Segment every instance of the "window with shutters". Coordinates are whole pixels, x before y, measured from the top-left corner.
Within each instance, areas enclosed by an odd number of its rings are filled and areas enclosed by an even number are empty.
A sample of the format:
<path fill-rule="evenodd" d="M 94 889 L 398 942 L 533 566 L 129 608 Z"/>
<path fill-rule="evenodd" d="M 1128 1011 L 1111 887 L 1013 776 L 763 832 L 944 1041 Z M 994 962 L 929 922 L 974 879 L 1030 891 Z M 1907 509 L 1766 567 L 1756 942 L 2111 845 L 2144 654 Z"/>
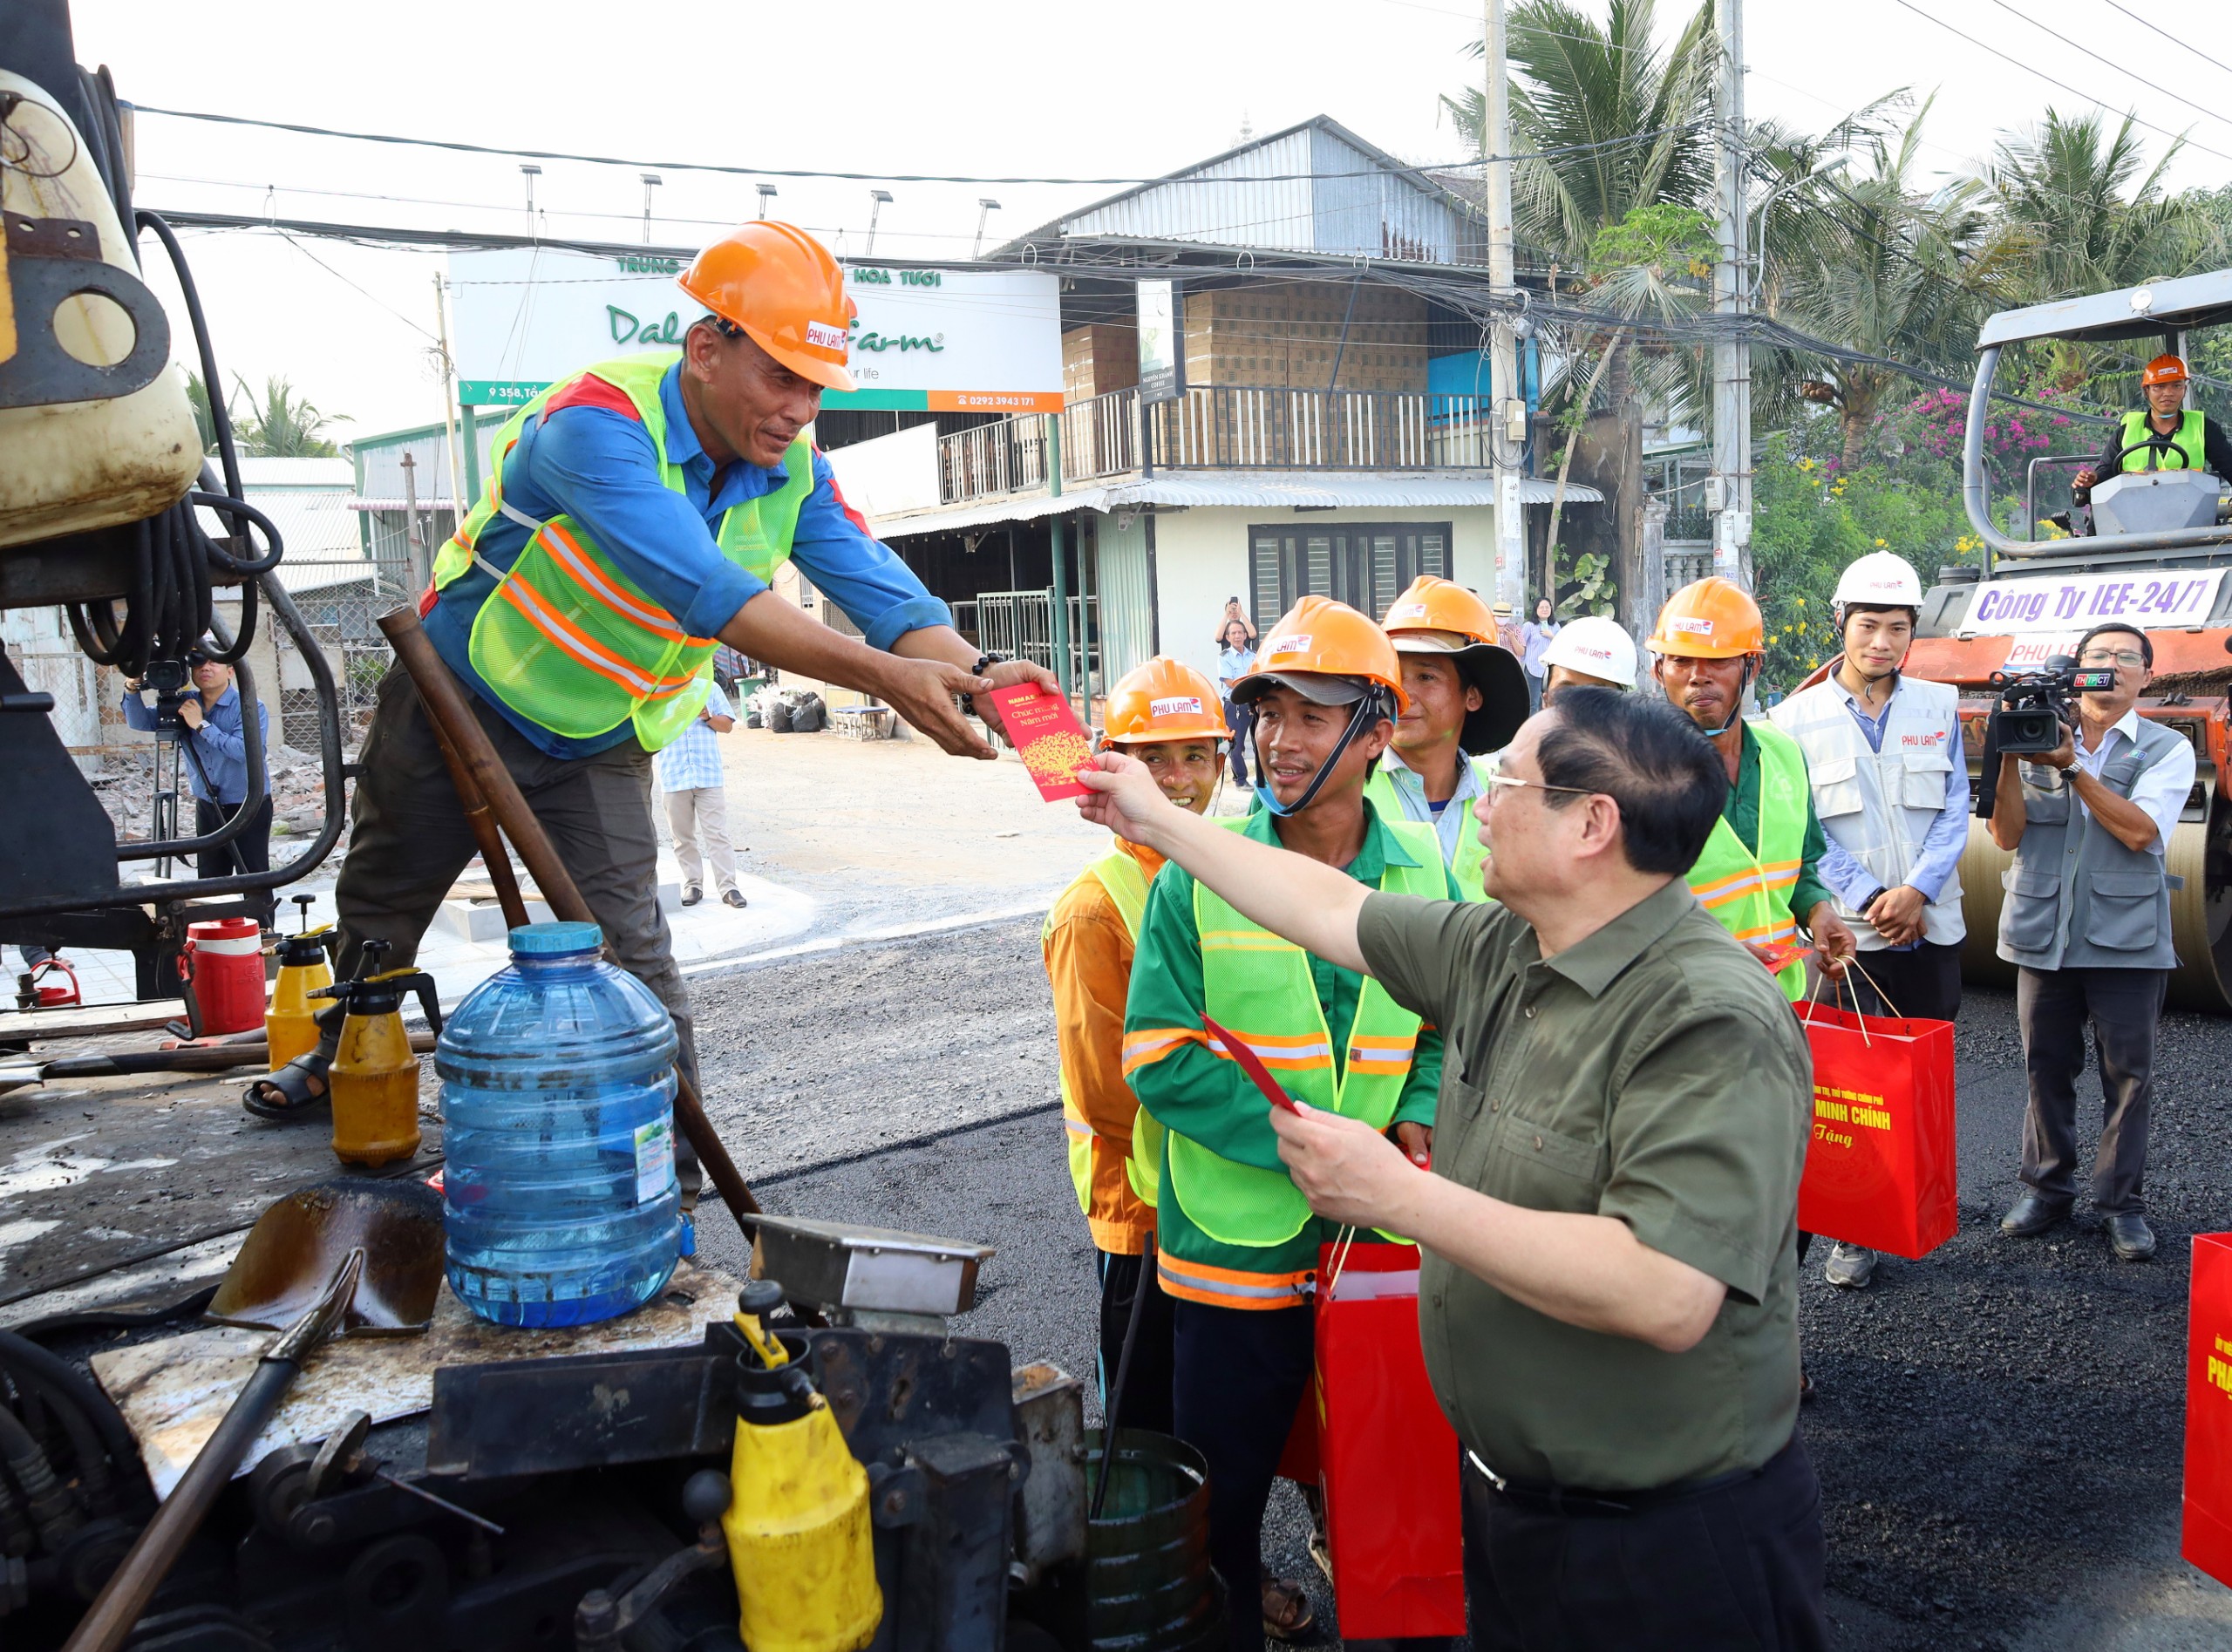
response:
<path fill-rule="evenodd" d="M 1382 621 L 1392 601 L 1419 575 L 1450 576 L 1450 523 L 1318 524 L 1257 526 L 1249 529 L 1253 616 L 1259 629 L 1269 628 L 1300 596 L 1325 595 Z"/>

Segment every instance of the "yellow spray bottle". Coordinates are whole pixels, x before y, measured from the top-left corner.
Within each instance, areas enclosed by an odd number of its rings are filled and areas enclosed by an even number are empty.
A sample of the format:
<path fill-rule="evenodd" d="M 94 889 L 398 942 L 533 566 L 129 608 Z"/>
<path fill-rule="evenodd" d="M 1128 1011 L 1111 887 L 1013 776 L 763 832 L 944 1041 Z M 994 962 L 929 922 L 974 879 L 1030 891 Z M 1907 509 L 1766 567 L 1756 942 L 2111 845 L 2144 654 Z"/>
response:
<path fill-rule="evenodd" d="M 333 979 L 327 944 L 333 933 L 329 925 L 312 929 L 308 927 L 309 907 L 315 897 L 302 894 L 293 898 L 302 912 L 302 928 L 296 935 L 282 938 L 276 948 L 280 965 L 266 1019 L 270 1071 L 276 1071 L 295 1058 L 316 1048 L 320 1036 L 314 1019 L 319 1007 L 310 1001 L 310 994 L 332 985 Z"/>
<path fill-rule="evenodd" d="M 334 1152 L 344 1162 L 375 1166 L 416 1154 L 422 1139 L 418 1118 L 419 1066 L 401 1020 L 402 996 L 415 990 L 430 1027 L 439 1032 L 441 1020 L 433 977 L 408 969 L 382 972 L 378 966 L 391 943 L 374 939 L 364 943 L 360 976 L 312 992 L 311 999 L 335 999 L 347 1007 L 337 1050 L 328 1072 Z"/>
<path fill-rule="evenodd" d="M 737 1322 L 752 1347 L 738 1356 L 736 1392 L 738 1413 L 731 1473 L 732 1500 L 722 1519 L 740 1606 L 742 1638 L 752 1652 L 858 1652 L 869 1644 L 882 1618 L 882 1599 L 875 1580 L 867 1476 L 798 1356 L 805 1351 L 802 1339 L 766 1333 L 759 1322 L 785 1300 L 779 1285 L 755 1280 L 741 1293 Z"/>

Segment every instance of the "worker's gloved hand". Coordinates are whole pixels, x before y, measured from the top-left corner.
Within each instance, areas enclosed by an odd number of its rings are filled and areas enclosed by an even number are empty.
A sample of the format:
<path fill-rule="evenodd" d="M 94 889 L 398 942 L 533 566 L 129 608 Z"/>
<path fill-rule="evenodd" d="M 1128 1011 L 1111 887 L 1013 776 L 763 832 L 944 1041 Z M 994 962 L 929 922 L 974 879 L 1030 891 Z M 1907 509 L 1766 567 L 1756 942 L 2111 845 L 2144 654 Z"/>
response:
<path fill-rule="evenodd" d="M 877 692 L 908 724 L 924 733 L 949 754 L 968 756 L 988 760 L 997 757 L 994 748 L 971 729 L 956 701 L 958 695 L 987 693 L 995 683 L 949 663 L 888 656 L 883 681 L 877 684 Z"/>

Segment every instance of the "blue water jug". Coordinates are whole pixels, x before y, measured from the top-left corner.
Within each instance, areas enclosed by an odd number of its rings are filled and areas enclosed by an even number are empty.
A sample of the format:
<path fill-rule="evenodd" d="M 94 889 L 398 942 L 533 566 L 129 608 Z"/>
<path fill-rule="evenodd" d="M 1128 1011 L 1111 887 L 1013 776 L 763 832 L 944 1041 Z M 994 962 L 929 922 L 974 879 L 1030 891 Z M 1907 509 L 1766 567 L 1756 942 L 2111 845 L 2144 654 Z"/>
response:
<path fill-rule="evenodd" d="M 677 1264 L 682 1223 L 672 1144 L 677 1034 L 670 1014 L 646 985 L 600 958 L 601 929 L 592 922 L 543 922 L 512 929 L 512 964 L 468 993 L 445 1025 L 437 1050 L 444 1132 L 447 1278 L 457 1295 L 478 1317 L 505 1325 L 548 1328 L 604 1320 L 631 1311 L 662 1288 Z"/>

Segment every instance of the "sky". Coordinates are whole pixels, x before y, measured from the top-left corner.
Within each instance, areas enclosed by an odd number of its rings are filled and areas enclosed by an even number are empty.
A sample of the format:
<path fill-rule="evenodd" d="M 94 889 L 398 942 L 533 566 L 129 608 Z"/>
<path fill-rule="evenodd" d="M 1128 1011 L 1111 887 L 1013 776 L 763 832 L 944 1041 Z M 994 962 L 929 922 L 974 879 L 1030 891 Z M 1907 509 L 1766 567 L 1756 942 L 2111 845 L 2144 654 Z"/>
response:
<path fill-rule="evenodd" d="M 121 97 L 142 105 L 623 158 L 623 167 L 546 161 L 534 189 L 545 234 L 616 241 L 643 240 L 644 160 L 860 173 L 1089 178 L 1153 176 L 1323 112 L 1410 162 L 1455 160 L 1461 151 L 1437 102 L 1481 72 L 1460 48 L 1481 31 L 1480 10 L 1459 0 L 1133 0 L 1126 6 L 855 0 L 841 8 L 701 3 L 675 10 L 549 0 L 523 9 L 396 0 L 374 7 L 235 0 L 196 8 L 147 0 L 75 0 L 78 60 L 110 65 Z M 1751 0 L 1746 8 L 1747 113 L 1809 130 L 1901 88 L 1936 100 L 1924 127 L 1923 171 L 1955 176 L 1981 161 L 2002 131 L 2034 123 L 2046 105 L 2088 111 L 2092 97 L 2189 139 L 2169 175 L 2174 187 L 2232 182 L 2232 47 L 2208 43 L 2219 63 L 2086 0 Z M 284 375 L 349 437 L 439 420 L 441 392 L 433 359 L 439 252 L 391 251 L 257 231 L 190 233 L 185 241 L 226 381 Z M 140 205 L 433 228 L 521 231 L 529 224 L 519 158 L 460 154 L 210 125 L 144 113 L 135 132 Z M 992 245 L 1119 186 L 887 182 L 875 249 L 890 257 L 967 256 L 983 214 Z M 665 164 L 653 196 L 651 241 L 695 246 L 756 211 L 755 178 L 680 172 Z M 875 181 L 776 178 L 772 209 L 851 253 L 863 250 Z M 173 309 L 181 356 L 189 347 L 174 285 L 159 270 L 150 282 Z M 1662 36 L 1690 14 L 1661 0 Z M 2133 0 L 2140 17 L 2173 16 Z"/>

